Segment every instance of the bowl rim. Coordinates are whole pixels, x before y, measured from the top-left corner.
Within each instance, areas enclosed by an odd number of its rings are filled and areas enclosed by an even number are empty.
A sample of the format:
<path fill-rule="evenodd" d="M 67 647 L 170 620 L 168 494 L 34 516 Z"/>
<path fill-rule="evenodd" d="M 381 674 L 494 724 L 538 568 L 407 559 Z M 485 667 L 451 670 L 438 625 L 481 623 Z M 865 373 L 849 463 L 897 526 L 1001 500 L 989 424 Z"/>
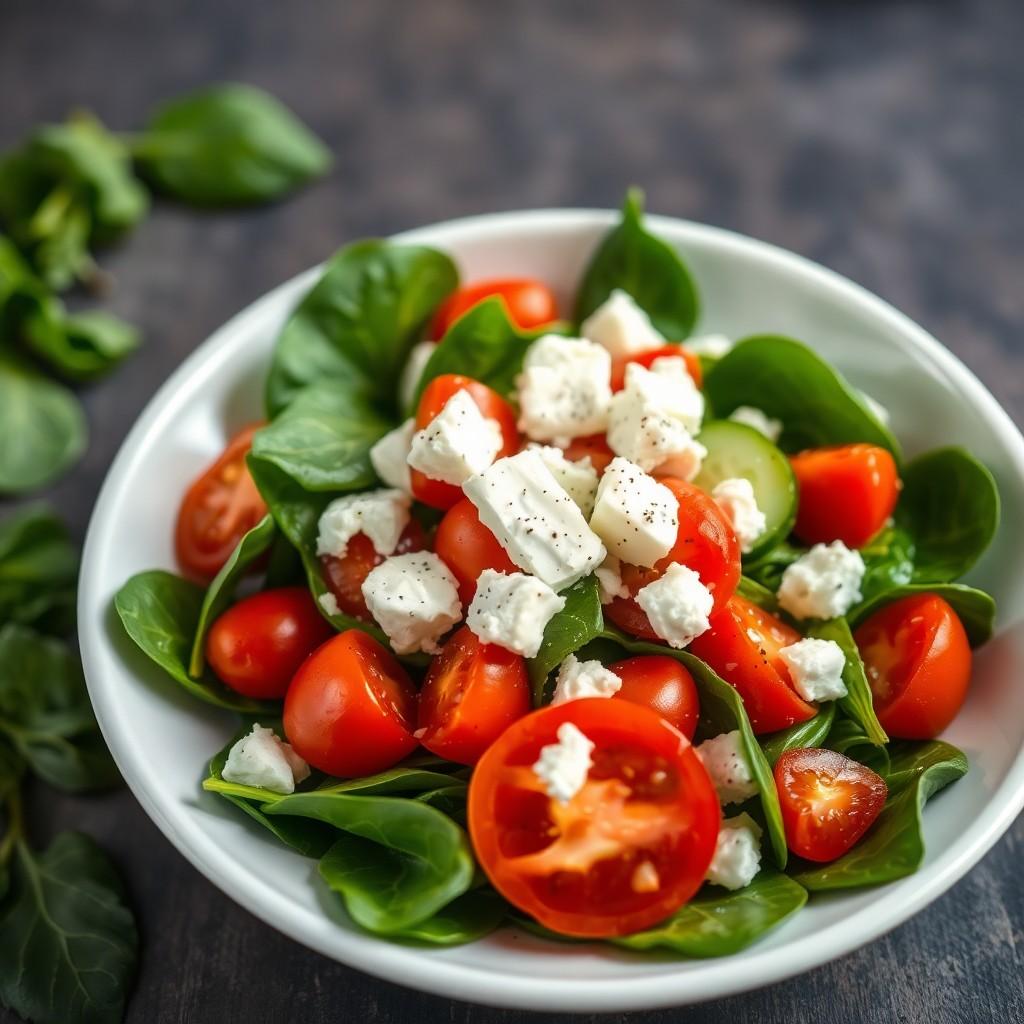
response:
<path fill-rule="evenodd" d="M 499 973 L 488 968 L 447 961 L 430 951 L 391 943 L 354 931 L 334 928 L 332 941 L 322 940 L 304 928 L 305 910 L 229 859 L 203 829 L 175 820 L 175 810 L 122 739 L 113 709 L 114 687 L 105 687 L 96 665 L 109 643 L 96 613 L 110 597 L 100 586 L 102 538 L 116 514 L 123 485 L 150 433 L 157 428 L 173 395 L 206 364 L 215 361 L 264 316 L 265 309 L 305 291 L 322 270 L 323 263 L 295 276 L 257 298 L 198 345 L 151 398 L 122 443 L 108 471 L 91 516 L 82 555 L 78 604 L 79 640 L 89 692 L 103 736 L 133 794 L 156 825 L 185 858 L 222 891 L 267 924 L 324 955 L 375 976 L 438 995 L 490 1005 L 539 1011 L 612 1012 L 670 1007 L 738 994 L 792 977 L 848 953 L 901 924 L 951 887 L 997 842 L 1024 806 L 1024 749 L 1020 750 L 974 824 L 914 876 L 916 884 L 905 900 L 878 900 L 839 922 L 778 948 L 744 950 L 743 973 L 738 978 L 731 956 L 702 962 L 702 970 L 653 975 L 639 971 L 635 979 L 566 979 Z M 1007 413 L 973 372 L 929 333 L 889 303 L 845 277 L 803 256 L 739 233 L 678 218 L 648 214 L 646 220 L 653 231 L 681 241 L 766 260 L 819 286 L 831 301 L 859 308 L 899 333 L 908 345 L 927 355 L 961 389 L 965 401 L 981 414 L 1019 473 L 1024 478 L 1024 439 Z M 539 209 L 478 215 L 427 225 L 391 236 L 392 241 L 445 247 L 459 241 L 517 231 L 547 232 L 595 229 L 613 223 L 618 211 L 589 209 Z"/>

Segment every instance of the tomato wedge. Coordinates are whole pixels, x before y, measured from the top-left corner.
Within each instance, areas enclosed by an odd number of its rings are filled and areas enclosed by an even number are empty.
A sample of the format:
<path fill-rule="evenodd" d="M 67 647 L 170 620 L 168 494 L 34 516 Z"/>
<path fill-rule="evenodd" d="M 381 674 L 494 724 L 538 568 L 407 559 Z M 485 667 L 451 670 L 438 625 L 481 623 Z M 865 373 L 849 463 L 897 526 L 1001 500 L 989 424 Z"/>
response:
<path fill-rule="evenodd" d="M 655 360 L 660 358 L 675 357 L 684 359 L 688 373 L 699 388 L 702 383 L 702 370 L 699 357 L 678 344 L 667 344 L 615 360 L 612 367 L 611 386 L 613 391 L 621 391 L 625 385 L 626 366 L 630 363 L 636 363 L 649 369 Z"/>
<path fill-rule="evenodd" d="M 699 717 L 699 700 L 696 686 L 692 676 L 678 661 L 668 655 L 641 655 L 612 664 L 607 667 L 622 680 L 622 685 L 615 697 L 650 708 L 677 729 L 690 741 L 694 737 Z"/>
<path fill-rule="evenodd" d="M 613 459 L 615 455 L 608 444 L 604 434 L 597 434 L 572 439 L 564 451 L 567 459 L 571 461 L 579 461 L 586 457 L 590 458 L 592 467 L 601 475 Z"/>
<path fill-rule="evenodd" d="M 488 298 L 496 296 L 502 299 L 512 323 L 523 329 L 533 329 L 557 320 L 558 314 L 556 300 L 550 288 L 541 281 L 530 278 L 505 278 L 479 281 L 459 289 L 446 299 L 438 309 L 430 330 L 430 338 L 441 339 L 451 325 L 474 306 Z"/>
<path fill-rule="evenodd" d="M 477 510 L 469 499 L 464 498 L 448 510 L 438 526 L 435 538 L 435 551 L 446 564 L 458 581 L 460 599 L 467 609 L 475 594 L 477 581 L 482 571 L 489 568 L 504 573 L 513 573 L 519 571 L 489 529 L 481 523 Z"/>

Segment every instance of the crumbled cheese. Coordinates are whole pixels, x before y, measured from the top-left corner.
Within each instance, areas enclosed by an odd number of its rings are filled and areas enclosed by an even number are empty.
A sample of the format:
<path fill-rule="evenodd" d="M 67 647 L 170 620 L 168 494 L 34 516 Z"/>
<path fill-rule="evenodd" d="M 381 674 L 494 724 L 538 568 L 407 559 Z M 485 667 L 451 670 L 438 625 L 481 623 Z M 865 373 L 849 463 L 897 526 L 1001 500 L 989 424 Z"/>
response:
<path fill-rule="evenodd" d="M 526 446 L 531 450 L 536 450 L 555 478 L 579 507 L 585 517 L 589 517 L 593 509 L 598 483 L 598 473 L 592 464 L 589 455 L 578 461 L 569 460 L 561 449 L 551 446 L 540 445 L 532 442 Z"/>
<path fill-rule="evenodd" d="M 635 301 L 630 294 L 621 289 L 614 289 L 608 299 L 583 321 L 580 330 L 583 337 L 601 345 L 616 359 L 660 347 L 665 343 L 665 339 L 654 327 L 648 315 Z"/>
<path fill-rule="evenodd" d="M 734 817 L 725 819 L 721 823 L 715 852 L 706 876 L 706 881 L 730 890 L 737 890 L 749 885 L 760 869 L 761 856 L 760 841 L 763 830 L 746 812 Z"/>
<path fill-rule="evenodd" d="M 309 767 L 303 759 L 296 754 L 290 745 L 282 741 L 272 729 L 261 727 L 257 722 L 250 732 L 237 741 L 231 748 L 221 773 L 223 779 L 240 785 L 253 786 L 281 794 L 292 794 L 296 786 L 310 775 Z"/>
<path fill-rule="evenodd" d="M 574 700 L 589 698 L 608 698 L 614 696 L 622 686 L 621 678 L 596 660 L 580 661 L 571 653 L 562 663 L 556 678 L 556 684 L 551 704 L 559 704 Z"/>
<path fill-rule="evenodd" d="M 630 593 L 621 576 L 621 560 L 609 554 L 604 561 L 595 571 L 599 586 L 601 604 L 611 603 L 616 597 L 628 598 Z"/>
<path fill-rule="evenodd" d="M 742 405 L 733 410 L 729 417 L 731 421 L 737 422 L 753 428 L 775 444 L 781 435 L 783 425 L 779 420 L 769 417 L 760 409 L 755 407 Z"/>
<path fill-rule="evenodd" d="M 425 427 L 413 435 L 407 461 L 409 465 L 431 479 L 458 486 L 471 476 L 481 472 L 491 465 L 502 446 L 503 440 L 501 429 L 496 421 L 484 416 L 468 391 L 463 389 L 456 392 L 447 402 L 439 414 Z"/>
<path fill-rule="evenodd" d="M 569 802 L 583 787 L 593 763 L 591 756 L 595 746 L 572 722 L 564 722 L 559 727 L 556 734 L 559 742 L 544 746 L 537 761 L 532 767 L 533 772 L 544 785 L 548 796 L 564 804 Z"/>
<path fill-rule="evenodd" d="M 677 538 L 679 519 L 679 502 L 670 489 L 624 458 L 616 456 L 608 466 L 598 486 L 594 510 L 590 520 L 591 529 L 603 540 L 608 551 L 629 564 L 651 567 L 671 550 Z"/>
<path fill-rule="evenodd" d="M 826 701 L 839 699 L 847 695 L 847 688 L 842 677 L 846 662 L 845 654 L 840 646 L 834 641 L 815 638 L 805 638 L 780 650 L 779 655 L 787 666 L 795 690 L 807 701 Z"/>
<path fill-rule="evenodd" d="M 712 497 L 730 520 L 743 553 L 749 553 L 766 528 L 766 516 L 758 507 L 751 480 L 743 478 L 729 478 L 719 482 L 712 490 Z"/>
<path fill-rule="evenodd" d="M 650 893 L 658 891 L 661 884 L 657 869 L 651 861 L 645 860 L 635 868 L 631 877 L 631 889 L 637 893 Z"/>
<path fill-rule="evenodd" d="M 397 489 L 379 489 L 374 491 L 345 495 L 332 501 L 321 515 L 318 526 L 317 555 L 341 557 L 346 555 L 349 543 L 354 536 L 361 533 L 368 537 L 377 553 L 386 557 L 394 552 L 410 518 L 410 496 Z"/>
<path fill-rule="evenodd" d="M 740 803 L 753 796 L 760 790 L 754 778 L 744 748 L 740 730 L 733 730 L 705 741 L 694 748 L 706 768 L 722 804 Z"/>
<path fill-rule="evenodd" d="M 418 651 L 438 653 L 438 639 L 460 620 L 462 614 L 456 579 L 442 560 L 432 552 L 418 552 L 389 557 L 366 576 L 361 589 L 369 612 L 387 635 L 396 654 L 406 654 Z"/>
<path fill-rule="evenodd" d="M 658 636 L 674 648 L 683 649 L 710 627 L 709 619 L 713 606 L 713 597 L 696 572 L 678 563 L 672 563 L 661 577 L 638 591 L 635 598 L 641 609 L 647 614 L 651 627 Z"/>
<path fill-rule="evenodd" d="M 421 376 L 430 358 L 437 347 L 437 343 L 432 341 L 422 341 L 413 346 L 410 352 L 400 376 L 398 389 L 399 397 L 403 409 L 408 409 L 413 405 Z"/>
<path fill-rule="evenodd" d="M 733 340 L 722 334 L 711 334 L 687 339 L 684 344 L 687 349 L 696 355 L 714 359 L 720 359 L 730 352 L 735 344 Z"/>
<path fill-rule="evenodd" d="M 317 599 L 320 606 L 328 616 L 335 616 L 341 613 L 340 607 L 336 597 L 333 593 L 328 591 L 321 594 Z"/>
<path fill-rule="evenodd" d="M 536 451 L 524 450 L 516 455 L 498 460 L 482 474 L 466 481 L 464 492 L 476 508 L 481 522 L 488 528 L 508 554 L 512 562 L 525 572 L 538 577 L 556 591 L 561 591 L 594 570 L 605 559 L 606 551 L 598 536 L 591 530 L 578 507 L 557 481 Z"/>
<path fill-rule="evenodd" d="M 842 541 L 837 540 L 829 544 L 816 544 L 784 570 L 778 594 L 779 605 L 797 619 L 815 618 L 824 619 L 842 616 L 861 599 L 860 585 L 865 571 L 865 565 L 859 552 L 850 550 Z"/>
<path fill-rule="evenodd" d="M 375 471 L 382 481 L 390 487 L 411 493 L 411 485 L 408 461 L 415 425 L 413 419 L 408 419 L 402 425 L 387 433 L 370 448 L 370 459 Z"/>
<path fill-rule="evenodd" d="M 519 573 L 505 574 L 486 568 L 479 576 L 474 597 L 468 611 L 467 626 L 483 643 L 494 644 L 526 657 L 535 657 L 540 647 L 546 626 L 553 616 L 565 607 L 565 599 L 559 596 L 544 582 L 534 577 Z"/>
<path fill-rule="evenodd" d="M 882 425 L 888 427 L 891 423 L 891 415 L 888 409 L 866 392 L 861 391 L 860 394 L 866 404 L 875 417 L 882 423 Z"/>

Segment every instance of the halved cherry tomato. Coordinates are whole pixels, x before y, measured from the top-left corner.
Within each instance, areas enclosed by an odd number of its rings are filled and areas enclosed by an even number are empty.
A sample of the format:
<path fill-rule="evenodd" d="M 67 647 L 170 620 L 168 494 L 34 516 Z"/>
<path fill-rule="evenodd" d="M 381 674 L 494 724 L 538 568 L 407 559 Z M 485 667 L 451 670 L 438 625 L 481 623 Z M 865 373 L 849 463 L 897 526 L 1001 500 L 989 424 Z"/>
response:
<path fill-rule="evenodd" d="M 421 397 L 416 416 L 416 430 L 422 430 L 441 412 L 448 401 L 460 390 L 467 391 L 484 416 L 496 421 L 500 426 L 503 443 L 495 458 L 503 458 L 516 452 L 519 447 L 519 437 L 516 425 L 516 415 L 510 404 L 496 392 L 487 386 L 468 377 L 455 374 L 446 374 L 435 378 L 428 384 Z M 435 508 L 448 509 L 463 498 L 461 487 L 426 477 L 421 471 L 411 469 L 412 492 L 416 499 Z"/>
<path fill-rule="evenodd" d="M 622 680 L 622 686 L 615 696 L 653 710 L 682 733 L 688 740 L 692 740 L 699 719 L 699 699 L 695 683 L 690 673 L 675 659 L 666 655 L 643 655 L 623 660 L 607 667 Z"/>
<path fill-rule="evenodd" d="M 513 722 L 527 714 L 531 708 L 530 686 L 524 658 L 495 645 L 484 644 L 466 627 L 462 627 L 446 643 L 440 655 L 432 661 L 419 697 L 418 736 L 426 749 L 445 759 L 468 765 L 475 764 L 482 754 Z"/>
<path fill-rule="evenodd" d="M 942 732 L 951 722 L 963 704 L 970 680 L 972 659 L 968 638 L 959 617 L 947 602 L 936 594 L 919 594 L 897 600 L 876 612 L 857 628 L 854 635 L 872 689 L 874 706 L 880 723 L 890 736 L 907 739 L 930 739 Z"/>
<path fill-rule="evenodd" d="M 223 566 L 243 536 L 266 515 L 267 507 L 258 491 L 246 464 L 253 436 L 263 424 L 255 424 L 245 428 L 233 437 L 221 455 L 191 485 L 185 495 L 179 510 L 175 531 L 175 544 L 178 561 L 186 573 L 205 581 L 211 580 Z"/>
<path fill-rule="evenodd" d="M 625 385 L 626 366 L 630 363 L 637 363 L 649 369 L 656 359 L 667 357 L 679 357 L 684 359 L 687 370 L 699 388 L 702 383 L 702 370 L 698 356 L 677 344 L 668 344 L 614 360 L 612 368 L 611 385 L 613 391 L 620 391 Z"/>
<path fill-rule="evenodd" d="M 480 522 L 477 510 L 470 500 L 464 498 L 449 509 L 438 526 L 435 538 L 435 551 L 453 573 L 459 583 L 459 596 L 464 606 L 468 607 L 474 596 L 479 575 L 486 568 L 505 573 L 513 573 L 519 571 L 489 529 Z"/>
<path fill-rule="evenodd" d="M 210 629 L 205 646 L 207 660 L 217 677 L 233 690 L 253 698 L 274 699 L 283 697 L 295 673 L 309 654 L 335 633 L 319 612 L 307 587 L 287 587 L 260 592 L 238 602 L 217 618 Z"/>
<path fill-rule="evenodd" d="M 372 618 L 367 608 L 362 592 L 362 584 L 373 568 L 382 563 L 385 557 L 377 553 L 372 542 L 365 534 L 359 533 L 350 539 L 345 556 L 324 555 L 320 557 L 326 584 L 336 599 L 340 610 L 347 615 L 369 622 Z M 411 519 L 402 533 L 394 554 L 403 554 L 425 550 L 427 544 L 423 529 L 415 519 Z"/>
<path fill-rule="evenodd" d="M 826 749 L 810 748 L 788 750 L 777 760 L 774 771 L 788 847 L 796 855 L 815 862 L 833 861 L 849 850 L 864 834 L 881 812 L 887 797 L 887 786 L 884 780 L 869 768 L 837 752 Z"/>
<path fill-rule="evenodd" d="M 440 339 L 452 324 L 471 308 L 487 298 L 494 296 L 500 297 L 506 306 L 510 320 L 517 326 L 524 329 L 531 329 L 555 321 L 558 315 L 555 297 L 549 287 L 538 280 L 527 278 L 511 278 L 480 281 L 457 290 L 442 303 L 433 321 L 430 332 L 431 339 Z"/>
<path fill-rule="evenodd" d="M 799 492 L 798 507 L 794 533 L 807 544 L 840 540 L 853 549 L 863 546 L 882 529 L 894 510 L 900 487 L 895 461 L 886 449 L 868 444 L 857 444 L 808 450 L 791 457 L 790 461 L 798 483 Z"/>
<path fill-rule="evenodd" d="M 411 679 L 391 652 L 367 634 L 355 628 L 339 634 L 316 650 L 300 667 L 286 693 L 283 718 L 285 734 L 296 752 L 313 766 L 332 776 L 355 777 L 386 771 L 418 746 L 415 736 L 416 693 Z"/>
<path fill-rule="evenodd" d="M 599 475 L 603 473 L 615 456 L 615 454 L 608 444 L 604 434 L 573 438 L 565 450 L 565 457 L 571 461 L 579 461 L 586 457 L 590 458 L 593 467 Z"/>
<path fill-rule="evenodd" d="M 738 541 L 729 520 L 718 504 L 707 493 L 693 485 L 668 476 L 659 481 L 671 490 L 679 502 L 679 526 L 676 541 L 671 551 L 651 569 L 623 564 L 620 577 L 632 596 L 628 598 L 618 597 L 604 607 L 606 616 L 619 627 L 633 635 L 650 639 L 658 639 L 646 615 L 634 599 L 638 591 L 663 575 L 670 564 L 678 563 L 692 568 L 713 594 L 715 611 L 721 610 L 732 595 L 739 581 L 741 555 Z"/>
<path fill-rule="evenodd" d="M 591 698 L 545 707 L 515 722 L 487 751 L 477 765 L 469 787 L 468 822 L 478 860 L 495 887 L 511 903 L 547 927 L 569 936 L 602 937 L 628 934 L 664 920 L 690 898 L 702 884 L 715 849 L 721 813 L 716 794 L 705 769 L 688 741 L 653 711 L 626 701 Z M 551 798 L 533 768 L 544 747 L 559 742 L 558 728 L 571 721 L 594 745 L 589 772 L 581 789 L 565 803 Z"/>
<path fill-rule="evenodd" d="M 789 672 L 779 653 L 782 648 L 797 642 L 801 634 L 758 606 L 734 594 L 725 608 L 711 616 L 709 629 L 691 643 L 689 650 L 705 661 L 741 694 L 754 732 L 759 734 L 773 732 L 810 719 L 816 712 L 816 707 L 803 700 L 792 687 Z"/>

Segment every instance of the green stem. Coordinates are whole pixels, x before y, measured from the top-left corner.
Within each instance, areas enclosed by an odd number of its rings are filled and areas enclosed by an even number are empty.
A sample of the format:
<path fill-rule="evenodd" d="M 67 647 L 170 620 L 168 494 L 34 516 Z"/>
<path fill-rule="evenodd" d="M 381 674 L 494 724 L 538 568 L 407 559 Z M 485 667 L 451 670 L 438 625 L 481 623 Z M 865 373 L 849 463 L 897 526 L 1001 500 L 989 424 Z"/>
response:
<path fill-rule="evenodd" d="M 10 858 L 14 848 L 24 834 L 24 821 L 20 789 L 16 784 L 12 789 L 6 801 L 7 819 L 7 828 L 4 836 L 0 843 L 0 866 L 5 865 Z"/>

